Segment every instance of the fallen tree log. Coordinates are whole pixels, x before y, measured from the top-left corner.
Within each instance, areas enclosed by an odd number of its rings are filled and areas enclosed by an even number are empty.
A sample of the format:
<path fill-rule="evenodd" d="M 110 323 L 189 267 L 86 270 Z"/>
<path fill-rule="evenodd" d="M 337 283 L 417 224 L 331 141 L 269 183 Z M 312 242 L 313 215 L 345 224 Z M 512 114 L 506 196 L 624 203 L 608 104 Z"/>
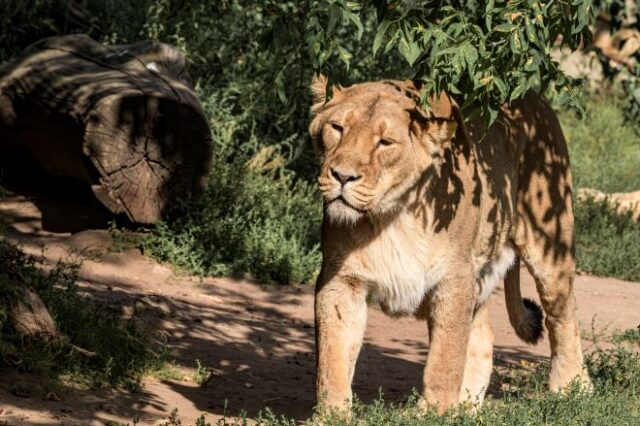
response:
<path fill-rule="evenodd" d="M 83 180 L 89 184 L 96 198 L 113 213 L 124 213 L 134 222 L 148 224 L 156 222 L 176 197 L 188 197 L 199 193 L 204 187 L 210 164 L 211 140 L 208 122 L 190 84 L 184 57 L 176 48 L 165 44 L 145 42 L 129 45 L 102 45 L 82 34 L 43 39 L 28 48 L 19 57 L 0 68 L 0 160 L 9 161 L 20 156 L 26 156 L 41 165 L 46 171 Z"/>
<path fill-rule="evenodd" d="M 640 222 L 640 190 L 627 193 L 605 193 L 592 188 L 579 188 L 577 196 L 578 200 L 585 201 L 583 200 L 592 199 L 599 202 L 606 201 L 611 208 L 621 215 L 630 214 L 631 219 L 636 222 Z"/>

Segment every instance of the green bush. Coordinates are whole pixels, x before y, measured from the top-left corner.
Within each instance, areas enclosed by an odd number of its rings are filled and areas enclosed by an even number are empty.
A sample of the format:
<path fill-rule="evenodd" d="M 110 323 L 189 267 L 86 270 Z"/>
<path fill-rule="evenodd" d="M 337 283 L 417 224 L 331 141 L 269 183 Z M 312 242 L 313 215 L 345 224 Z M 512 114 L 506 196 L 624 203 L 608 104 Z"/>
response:
<path fill-rule="evenodd" d="M 583 120 L 578 119 L 571 111 L 561 111 L 560 116 L 563 129 L 569 145 L 573 172 L 574 188 L 594 188 L 606 192 L 624 192 L 640 190 L 640 135 L 634 131 L 634 127 L 625 120 L 622 101 L 616 98 L 615 93 L 609 93 L 604 97 L 591 97 L 588 101 L 588 117 Z"/>
<path fill-rule="evenodd" d="M 54 379 L 64 375 L 78 382 L 94 387 L 106 384 L 136 387 L 144 373 L 162 364 L 162 357 L 154 352 L 145 336 L 132 320 L 127 321 L 121 320 L 119 311 L 81 295 L 75 284 L 78 265 L 59 263 L 46 274 L 39 269 L 35 259 L 24 255 L 18 248 L 0 239 L 0 354 L 0 365 L 5 368 L 34 373 Z M 57 324 L 61 337 L 53 340 L 45 340 L 34 337 L 25 339 L 15 334 L 8 322 L 8 307 L 17 299 L 15 285 L 24 285 L 35 291 L 42 299 Z"/>
<path fill-rule="evenodd" d="M 571 111 L 560 111 L 560 117 L 569 145 L 575 190 L 582 188 L 593 188 L 606 192 L 627 192 L 640 190 L 640 174 L 637 169 L 640 162 L 640 136 L 625 119 L 623 101 L 617 98 L 615 90 L 604 97 L 590 96 L 588 104 L 588 117 L 584 120 L 579 120 Z M 640 258 L 638 252 L 640 245 L 640 225 L 632 221 L 629 215 L 619 215 L 605 202 L 596 202 L 592 200 L 578 200 L 574 206 L 578 268 L 583 271 L 604 276 L 612 276 L 629 280 L 640 281 Z"/>
<path fill-rule="evenodd" d="M 640 224 L 634 222 L 629 214 L 621 215 L 612 210 L 606 201 L 598 202 L 591 200 L 577 202 L 574 208 L 576 232 L 576 246 L 578 265 L 579 270 L 588 272 L 603 276 L 613 276 L 634 281 L 640 281 L 640 261 L 639 257 L 640 237 Z"/>
<path fill-rule="evenodd" d="M 205 106 L 211 117 L 215 153 L 208 187 L 200 199 L 176 205 L 178 212 L 174 219 L 160 224 L 144 240 L 145 251 L 160 260 L 169 262 L 191 273 L 206 275 L 230 275 L 250 272 L 260 279 L 272 280 L 283 283 L 310 281 L 315 278 L 320 262 L 319 246 L 321 211 L 321 203 L 314 184 L 296 178 L 292 172 L 284 168 L 286 160 L 276 147 L 262 148 L 257 136 L 252 132 L 253 122 L 250 117 L 235 115 L 227 96 L 213 95 L 206 97 Z"/>

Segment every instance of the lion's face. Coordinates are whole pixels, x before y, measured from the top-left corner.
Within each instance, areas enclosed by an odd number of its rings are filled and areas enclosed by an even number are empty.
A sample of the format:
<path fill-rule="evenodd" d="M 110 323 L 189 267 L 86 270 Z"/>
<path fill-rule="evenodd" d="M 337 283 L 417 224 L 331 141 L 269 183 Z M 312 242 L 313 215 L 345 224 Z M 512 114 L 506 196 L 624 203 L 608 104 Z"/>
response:
<path fill-rule="evenodd" d="M 409 82 L 387 82 L 358 84 L 345 89 L 334 89 L 334 98 L 327 103 L 323 102 L 327 82 L 317 78 L 312 86 L 317 101 L 311 111 L 316 114 L 309 128 L 315 147 L 322 161 L 319 183 L 325 204 L 325 212 L 330 220 L 345 224 L 353 224 L 365 215 L 383 215 L 397 209 L 404 194 L 412 188 L 423 173 L 440 158 L 442 150 L 455 131 L 455 121 L 428 115 L 419 109 L 414 99 L 417 89 Z M 451 116 L 451 103 L 447 115 Z"/>

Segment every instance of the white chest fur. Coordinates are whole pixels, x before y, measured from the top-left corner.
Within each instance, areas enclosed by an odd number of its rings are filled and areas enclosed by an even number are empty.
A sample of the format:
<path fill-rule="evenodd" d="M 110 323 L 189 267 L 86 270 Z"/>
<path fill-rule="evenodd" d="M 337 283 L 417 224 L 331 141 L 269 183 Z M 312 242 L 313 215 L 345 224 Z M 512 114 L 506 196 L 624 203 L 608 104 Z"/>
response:
<path fill-rule="evenodd" d="M 361 253 L 364 265 L 357 273 L 376 295 L 385 312 L 395 316 L 408 315 L 415 313 L 424 299 L 426 293 L 444 277 L 447 264 L 446 258 L 440 256 L 446 251 L 444 247 L 436 248 L 434 244 L 426 239 L 418 237 L 419 233 L 406 226 L 391 225 L 381 231 L 379 235 L 364 248 Z"/>
<path fill-rule="evenodd" d="M 422 303 L 428 291 L 438 284 L 446 275 L 452 264 L 450 257 L 453 249 L 445 242 L 424 238 L 419 231 L 407 226 L 390 225 L 379 233 L 359 254 L 362 265 L 353 271 L 361 281 L 365 283 L 376 296 L 385 312 L 393 316 L 414 315 Z M 473 258 L 473 269 L 476 274 L 476 304 L 482 304 L 488 298 L 497 284 L 504 276 L 513 263 L 515 256 L 513 248 L 507 245 L 492 259 L 481 257 Z"/>

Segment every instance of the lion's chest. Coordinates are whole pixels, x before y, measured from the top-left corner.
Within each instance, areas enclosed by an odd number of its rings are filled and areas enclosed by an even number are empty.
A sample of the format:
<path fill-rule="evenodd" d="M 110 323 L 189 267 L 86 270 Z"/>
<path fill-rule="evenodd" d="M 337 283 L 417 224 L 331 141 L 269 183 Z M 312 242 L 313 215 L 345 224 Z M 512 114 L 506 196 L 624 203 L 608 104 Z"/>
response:
<path fill-rule="evenodd" d="M 390 227 L 383 231 L 372 241 L 358 253 L 359 263 L 353 270 L 360 280 L 368 285 L 370 289 L 377 297 L 384 311 L 391 315 L 397 316 L 414 314 L 423 302 L 426 293 L 433 287 L 440 282 L 446 271 L 446 259 L 431 240 L 423 237 L 409 229 Z"/>
<path fill-rule="evenodd" d="M 394 316 L 412 315 L 417 313 L 429 291 L 441 282 L 447 274 L 454 273 L 461 265 L 453 261 L 453 253 L 457 250 L 464 250 L 460 247 L 455 247 L 455 241 L 426 234 L 421 230 L 410 227 L 399 227 L 389 226 L 355 253 L 352 259 L 350 273 L 368 286 L 371 292 L 377 297 L 383 310 L 388 314 Z M 493 255 L 471 255 L 470 269 L 475 273 L 473 278 L 477 304 L 483 304 L 513 263 L 515 256 L 513 248 L 507 244 L 502 244 L 501 248 L 495 250 Z"/>

